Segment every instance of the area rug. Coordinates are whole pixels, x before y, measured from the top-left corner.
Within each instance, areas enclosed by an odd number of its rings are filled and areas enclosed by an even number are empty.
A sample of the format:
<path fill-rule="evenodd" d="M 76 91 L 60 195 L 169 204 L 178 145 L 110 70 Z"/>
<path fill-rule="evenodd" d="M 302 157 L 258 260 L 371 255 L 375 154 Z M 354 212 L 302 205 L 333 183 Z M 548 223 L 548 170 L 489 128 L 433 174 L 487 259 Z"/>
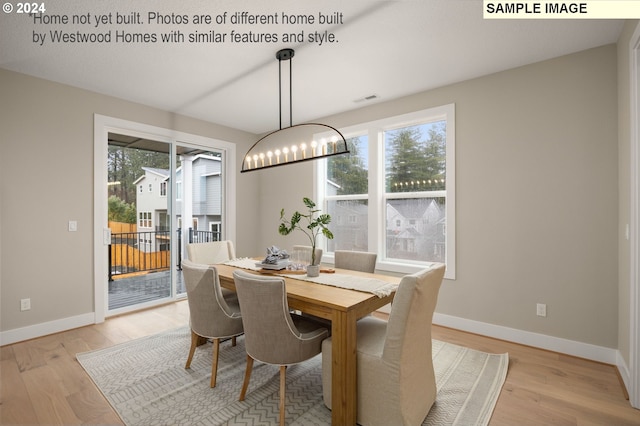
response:
<path fill-rule="evenodd" d="M 208 343 L 197 349 L 190 369 L 184 369 L 190 343 L 190 332 L 187 326 L 178 329 L 135 340 L 100 350 L 77 354 L 77 359 L 126 425 L 265 425 L 278 423 L 278 406 L 279 374 L 278 367 L 255 362 L 247 395 L 245 401 L 238 401 L 246 363 L 243 337 L 238 338 L 235 348 L 230 341 L 221 343 L 216 388 L 209 388 L 210 380 L 212 345 Z M 489 421 L 505 379 L 508 367 L 508 354 L 489 354 L 435 340 L 433 344 L 433 357 L 438 391 L 436 401 L 423 425 L 486 425 Z M 286 420 L 288 425 L 330 425 L 331 413 L 322 402 L 321 355 L 308 361 L 287 368 L 287 383 Z"/>

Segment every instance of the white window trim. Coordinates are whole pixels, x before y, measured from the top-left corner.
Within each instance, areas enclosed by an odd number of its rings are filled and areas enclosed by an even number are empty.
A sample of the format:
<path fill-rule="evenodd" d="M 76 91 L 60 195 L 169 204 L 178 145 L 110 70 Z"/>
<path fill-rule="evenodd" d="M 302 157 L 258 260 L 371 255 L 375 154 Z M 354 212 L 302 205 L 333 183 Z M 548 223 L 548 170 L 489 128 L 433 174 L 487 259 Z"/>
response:
<path fill-rule="evenodd" d="M 340 129 L 346 139 L 367 134 L 369 143 L 369 192 L 367 197 L 356 195 L 341 196 L 333 199 L 368 199 L 370 208 L 368 232 L 370 250 L 375 251 L 380 255 L 376 266 L 378 270 L 405 274 L 419 271 L 425 267 L 425 262 L 400 261 L 381 259 L 385 242 L 385 224 L 384 209 L 380 208 L 385 199 L 411 197 L 411 193 L 385 194 L 384 181 L 376 177 L 384 174 L 384 156 L 382 144 L 378 143 L 382 138 L 385 131 L 424 123 L 426 121 L 446 120 L 447 141 L 446 146 L 446 162 L 447 178 L 446 191 L 434 191 L 428 195 L 434 197 L 446 195 L 446 221 L 447 225 L 446 248 L 446 268 L 445 278 L 453 280 L 456 275 L 456 239 L 455 212 L 456 208 L 455 151 L 455 103 L 436 107 L 347 127 Z M 314 185 L 315 191 L 314 198 L 326 209 L 325 177 L 326 171 L 326 159 L 315 162 Z M 333 253 L 328 253 L 322 258 L 328 261 L 333 261 Z M 326 250 L 326 241 L 321 242 Z"/>

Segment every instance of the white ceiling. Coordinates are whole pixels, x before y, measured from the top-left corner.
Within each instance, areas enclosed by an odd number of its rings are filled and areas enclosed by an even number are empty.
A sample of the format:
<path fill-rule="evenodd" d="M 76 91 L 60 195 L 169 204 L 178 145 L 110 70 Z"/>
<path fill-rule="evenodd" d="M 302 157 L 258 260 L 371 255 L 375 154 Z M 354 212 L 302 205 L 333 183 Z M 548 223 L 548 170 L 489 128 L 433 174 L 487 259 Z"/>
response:
<path fill-rule="evenodd" d="M 294 48 L 293 69 L 293 125 L 402 96 L 598 46 L 616 42 L 624 21 L 587 20 L 483 20 L 481 0 L 362 1 L 238 0 L 195 1 L 157 0 L 49 0 L 46 15 L 90 15 L 93 21 L 97 15 L 112 13 L 113 24 L 96 28 L 91 25 L 46 25 L 34 23 L 33 17 L 13 13 L 0 15 L 0 67 L 256 133 L 266 132 L 278 128 L 278 62 L 274 55 L 280 48 Z M 186 36 L 197 31 L 275 33 L 280 37 L 278 43 L 161 43 L 115 43 L 115 32 L 160 34 L 179 29 Z M 163 25 L 146 23 L 149 11 L 180 15 L 206 14 L 213 15 L 246 11 L 252 14 L 279 14 L 278 25 Z M 69 32 L 111 32 L 111 44 L 51 43 L 49 33 L 54 28 Z M 342 14 L 342 24 L 282 26 L 282 12 L 297 15 Z M 307 38 L 313 31 L 334 33 L 338 42 L 330 44 L 310 43 Z M 126 16 L 140 11 L 144 25 L 116 25 L 116 12 Z M 305 42 L 281 42 L 283 33 L 299 34 L 304 31 Z M 42 46 L 32 42 L 34 32 L 47 33 L 47 39 Z M 355 102 L 371 95 L 377 95 L 375 100 Z M 287 110 L 283 125 L 288 125 Z"/>

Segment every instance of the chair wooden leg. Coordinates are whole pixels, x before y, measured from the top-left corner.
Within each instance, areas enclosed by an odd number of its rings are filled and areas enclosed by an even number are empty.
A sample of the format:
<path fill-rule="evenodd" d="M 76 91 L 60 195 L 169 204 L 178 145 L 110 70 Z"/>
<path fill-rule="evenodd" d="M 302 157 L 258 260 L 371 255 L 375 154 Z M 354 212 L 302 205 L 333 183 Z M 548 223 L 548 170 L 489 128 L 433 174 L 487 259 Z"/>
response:
<path fill-rule="evenodd" d="M 243 401 L 245 398 L 246 393 L 249 383 L 253 365 L 253 359 L 251 356 L 247 355 L 246 369 L 245 374 L 244 380 L 241 392 L 239 399 L 239 401 Z"/>
<path fill-rule="evenodd" d="M 280 418 L 280 426 L 284 426 L 285 424 L 286 413 L 285 410 L 286 386 L 286 371 L 287 365 L 280 365 L 280 400 L 279 404 Z"/>
<path fill-rule="evenodd" d="M 232 346 L 236 346 L 236 336 L 233 336 L 232 339 Z"/>
<path fill-rule="evenodd" d="M 186 369 L 190 368 L 190 366 L 195 350 L 198 345 L 199 340 L 200 336 L 198 336 L 195 332 L 191 331 L 191 346 L 189 352 L 188 358 L 186 363 L 185 368 Z"/>
<path fill-rule="evenodd" d="M 211 380 L 210 387 L 213 388 L 216 386 L 218 359 L 219 351 L 220 339 L 216 338 L 213 341 L 213 348 L 212 363 Z"/>

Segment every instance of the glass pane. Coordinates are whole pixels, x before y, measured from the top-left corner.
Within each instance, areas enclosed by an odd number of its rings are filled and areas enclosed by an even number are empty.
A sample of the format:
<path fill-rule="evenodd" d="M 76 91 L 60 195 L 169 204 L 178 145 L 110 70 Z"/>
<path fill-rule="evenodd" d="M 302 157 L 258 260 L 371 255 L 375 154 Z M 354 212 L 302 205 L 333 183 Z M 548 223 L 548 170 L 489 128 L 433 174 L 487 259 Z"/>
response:
<path fill-rule="evenodd" d="M 351 250 L 368 251 L 368 200 L 348 200 L 334 201 L 332 200 L 328 202 L 328 212 L 331 216 L 332 220 L 329 227 L 334 235 L 334 240 L 328 240 L 328 251 L 333 252 L 336 250 Z"/>
<path fill-rule="evenodd" d="M 110 133 L 108 149 L 108 215 L 112 238 L 109 253 L 109 276 L 108 309 L 112 310 L 132 307 L 139 304 L 155 301 L 171 297 L 171 268 L 170 243 L 172 236 L 168 218 L 167 183 L 170 179 L 169 162 L 169 143 L 143 139 Z"/>
<path fill-rule="evenodd" d="M 353 138 L 347 139 L 347 145 L 350 153 L 348 154 L 331 157 L 327 158 L 327 196 L 340 195 L 368 194 L 368 139 L 366 135 Z"/>
<path fill-rule="evenodd" d="M 196 152 L 178 156 L 176 166 L 176 182 L 180 184 L 177 199 L 177 219 L 187 227 L 183 231 L 185 244 L 202 242 L 219 241 L 223 239 L 221 232 L 223 220 L 223 200 L 222 196 L 223 188 L 223 159 L 220 152 L 209 152 L 200 151 Z M 182 220 L 186 216 L 191 219 Z"/>
<path fill-rule="evenodd" d="M 445 262 L 446 210 L 444 197 L 436 198 L 400 199 L 391 199 L 386 201 L 386 258 L 407 260 L 441 262 Z"/>
<path fill-rule="evenodd" d="M 446 142 L 446 120 L 397 129 L 384 132 L 385 150 L 385 187 L 387 193 L 432 191 L 445 189 L 445 180 L 446 172 L 445 168 Z"/>

